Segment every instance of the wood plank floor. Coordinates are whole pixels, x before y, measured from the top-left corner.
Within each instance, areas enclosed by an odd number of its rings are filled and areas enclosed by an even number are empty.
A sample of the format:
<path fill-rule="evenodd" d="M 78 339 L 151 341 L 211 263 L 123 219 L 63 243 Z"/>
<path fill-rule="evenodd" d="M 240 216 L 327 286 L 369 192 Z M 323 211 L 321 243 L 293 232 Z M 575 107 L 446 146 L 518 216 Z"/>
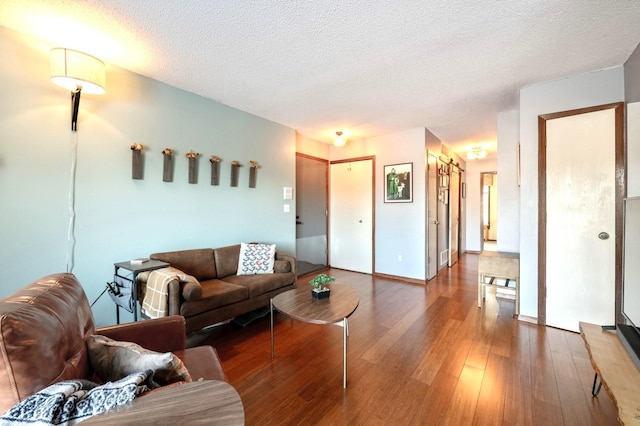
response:
<path fill-rule="evenodd" d="M 342 389 L 342 327 L 307 324 L 290 319 L 282 314 L 275 314 L 276 358 L 270 356 L 269 315 L 243 328 L 230 324 L 190 336 L 190 344 L 210 344 L 217 349 L 229 378 L 243 399 L 247 425 L 391 425 L 612 425 L 617 424 L 617 411 L 605 391 L 594 399 L 590 392 L 594 374 L 581 335 L 514 320 L 514 301 L 497 297 L 490 291 L 484 309 L 477 308 L 477 255 L 465 254 L 457 264 L 423 286 L 334 269 L 329 271 L 341 283 L 351 285 L 359 291 L 360 305 L 351 318 L 348 357 L 348 389 Z M 298 282 L 302 286 L 309 280 L 303 277 Z"/>

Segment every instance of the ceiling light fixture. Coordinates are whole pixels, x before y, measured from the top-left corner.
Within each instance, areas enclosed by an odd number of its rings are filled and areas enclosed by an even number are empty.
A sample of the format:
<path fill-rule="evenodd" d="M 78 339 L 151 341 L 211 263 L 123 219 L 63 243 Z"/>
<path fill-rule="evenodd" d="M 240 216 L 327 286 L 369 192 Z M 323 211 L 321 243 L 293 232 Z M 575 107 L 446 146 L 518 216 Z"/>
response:
<path fill-rule="evenodd" d="M 486 157 L 487 155 L 487 151 L 481 146 L 474 146 L 470 148 L 470 149 L 467 153 L 467 159 L 471 160 L 476 159 L 481 159 Z"/>
<path fill-rule="evenodd" d="M 71 49 L 63 48 L 52 48 L 50 54 L 50 60 L 51 80 L 55 84 L 71 91 L 72 109 L 72 131 L 77 131 L 77 119 L 81 92 L 83 91 L 88 94 L 104 94 L 106 78 L 104 63 L 98 59 L 88 54 Z"/>
<path fill-rule="evenodd" d="M 334 142 L 334 145 L 337 147 L 341 147 L 345 145 L 346 143 L 346 136 L 343 136 L 343 132 L 341 131 L 336 131 L 336 138 Z"/>

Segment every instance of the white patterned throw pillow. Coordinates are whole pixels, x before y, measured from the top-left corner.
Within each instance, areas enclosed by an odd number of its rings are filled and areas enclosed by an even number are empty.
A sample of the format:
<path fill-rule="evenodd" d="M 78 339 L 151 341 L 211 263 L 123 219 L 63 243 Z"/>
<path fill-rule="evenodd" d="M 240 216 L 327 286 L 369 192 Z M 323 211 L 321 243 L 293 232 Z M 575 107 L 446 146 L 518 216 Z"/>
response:
<path fill-rule="evenodd" d="M 274 244 L 263 244 L 241 243 L 240 253 L 239 257 L 237 275 L 271 274 L 274 272 L 276 245 Z"/>

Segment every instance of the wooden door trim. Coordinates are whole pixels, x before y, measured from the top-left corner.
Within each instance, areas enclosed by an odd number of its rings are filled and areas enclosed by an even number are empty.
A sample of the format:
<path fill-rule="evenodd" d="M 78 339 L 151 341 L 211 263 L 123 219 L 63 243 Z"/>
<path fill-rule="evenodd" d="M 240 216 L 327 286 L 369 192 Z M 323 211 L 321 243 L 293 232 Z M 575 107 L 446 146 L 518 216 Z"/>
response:
<path fill-rule="evenodd" d="M 372 207 L 371 205 L 372 213 L 371 215 L 372 219 L 371 230 L 372 246 L 371 244 L 372 250 L 372 272 L 371 270 L 372 275 L 376 273 L 375 262 L 375 233 L 376 229 L 375 224 L 375 206 L 376 200 L 375 196 L 376 192 L 375 178 L 376 174 L 376 155 L 366 156 L 343 159 L 337 160 L 333 160 L 329 161 L 329 166 L 333 164 L 347 163 L 349 162 L 366 161 L 371 160 L 372 164 L 371 188 L 372 194 L 371 192 Z M 329 209 L 326 211 L 330 211 L 330 207 Z M 328 199 L 329 201 L 330 194 Z"/>
<path fill-rule="evenodd" d="M 430 221 L 438 221 L 438 185 L 438 168 L 439 154 L 427 148 L 426 153 L 425 175 L 426 175 L 425 185 L 426 221 L 425 225 L 426 241 L 425 240 L 426 254 L 425 283 L 434 278 L 436 278 L 439 272 L 438 249 L 438 225 L 435 223 L 435 253 L 430 253 L 430 243 L 429 239 L 430 233 L 429 231 Z M 434 181 L 435 189 L 434 193 L 435 203 L 431 203 L 430 190 L 430 181 L 432 168 L 435 175 Z M 430 258 L 435 266 L 435 273 L 430 279 L 429 262 Z M 429 211 L 433 211 L 433 217 L 429 218 Z M 433 161 L 433 163 L 430 162 L 430 157 Z"/>
<path fill-rule="evenodd" d="M 324 163 L 325 167 L 325 223 L 326 241 L 327 241 L 325 249 L 325 265 L 328 265 L 329 247 L 329 224 L 328 220 L 329 202 L 329 168 L 330 164 L 329 160 L 318 157 L 312 156 L 307 154 L 296 152 L 296 157 L 298 157 L 319 162 Z"/>
<path fill-rule="evenodd" d="M 548 120 L 610 109 L 614 109 L 615 119 L 615 140 L 614 144 L 615 158 L 615 256 L 615 319 L 617 323 L 624 322 L 622 314 L 622 250 L 623 202 L 626 191 L 624 150 L 624 102 L 614 103 L 542 115 L 538 115 L 538 252 L 538 324 L 546 325 L 546 225 L 546 145 L 547 141 L 546 124 Z"/>

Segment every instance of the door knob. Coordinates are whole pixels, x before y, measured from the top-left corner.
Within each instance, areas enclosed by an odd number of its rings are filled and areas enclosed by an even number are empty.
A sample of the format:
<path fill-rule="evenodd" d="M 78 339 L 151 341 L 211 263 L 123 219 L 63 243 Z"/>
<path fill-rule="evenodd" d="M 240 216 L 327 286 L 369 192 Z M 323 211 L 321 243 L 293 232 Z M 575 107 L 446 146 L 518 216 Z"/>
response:
<path fill-rule="evenodd" d="M 440 224 L 439 223 L 439 221 L 438 220 L 434 220 L 432 223 L 436 225 Z"/>
<path fill-rule="evenodd" d="M 610 236 L 609 235 L 607 232 L 601 232 L 598 234 L 598 238 L 602 240 L 606 240 L 609 239 Z"/>

